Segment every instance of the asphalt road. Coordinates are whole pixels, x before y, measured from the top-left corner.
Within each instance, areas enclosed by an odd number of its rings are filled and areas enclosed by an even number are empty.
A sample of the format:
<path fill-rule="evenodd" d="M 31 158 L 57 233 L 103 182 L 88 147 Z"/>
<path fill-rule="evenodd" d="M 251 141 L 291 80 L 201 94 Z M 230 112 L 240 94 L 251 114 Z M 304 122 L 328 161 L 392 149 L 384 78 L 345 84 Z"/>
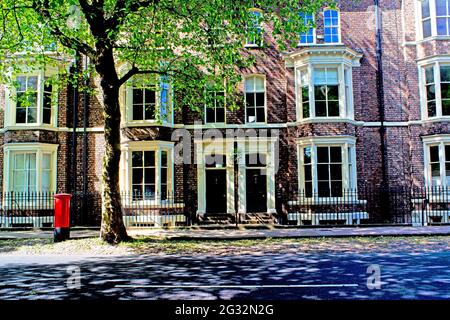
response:
<path fill-rule="evenodd" d="M 390 299 L 450 299 L 450 252 L 444 251 L 389 253 L 317 253 L 211 256 L 166 256 L 162 255 L 113 257 L 35 256 L 24 257 L 0 256 L 0 299 L 192 299 Z"/>

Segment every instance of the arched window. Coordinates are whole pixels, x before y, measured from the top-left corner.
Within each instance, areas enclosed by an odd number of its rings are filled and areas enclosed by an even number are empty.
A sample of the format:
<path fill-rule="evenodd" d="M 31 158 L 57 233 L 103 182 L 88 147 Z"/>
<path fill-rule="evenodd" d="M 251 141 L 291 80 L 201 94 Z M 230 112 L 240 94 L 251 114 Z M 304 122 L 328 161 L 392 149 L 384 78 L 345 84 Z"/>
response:
<path fill-rule="evenodd" d="M 255 76 L 250 76 L 245 79 L 245 94 L 246 116 L 246 123 L 257 123 L 266 122 L 265 80 L 264 76 L 258 75 L 253 75 Z"/>
<path fill-rule="evenodd" d="M 332 9 L 325 9 L 323 13 L 324 17 L 324 42 L 327 43 L 339 43 L 340 41 L 340 28 L 339 15 L 339 11 Z"/>

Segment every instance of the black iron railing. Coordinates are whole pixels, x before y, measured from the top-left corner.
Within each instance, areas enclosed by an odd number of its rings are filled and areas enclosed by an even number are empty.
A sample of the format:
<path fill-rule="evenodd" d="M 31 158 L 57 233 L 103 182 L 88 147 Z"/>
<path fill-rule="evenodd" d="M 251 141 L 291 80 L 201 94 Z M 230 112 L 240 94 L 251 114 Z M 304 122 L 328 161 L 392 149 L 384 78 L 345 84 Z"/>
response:
<path fill-rule="evenodd" d="M 333 197 L 323 197 L 324 194 L 294 190 L 279 191 L 277 195 L 277 213 L 271 213 L 272 217 L 265 216 L 259 220 L 256 213 L 239 215 L 239 223 L 270 223 L 287 225 L 310 226 L 375 225 L 393 224 L 398 225 L 423 225 L 450 224 L 450 188 L 445 187 L 413 188 L 387 188 L 361 186 L 356 189 L 333 191 Z M 121 193 L 123 219 L 126 227 L 153 227 L 186 226 L 205 222 L 196 220 L 196 197 L 190 194 L 185 195 L 168 193 L 163 195 L 147 193 Z M 52 227 L 54 212 L 54 194 L 50 192 L 5 192 L 0 195 L 0 228 L 21 227 Z M 73 193 L 71 203 L 71 226 L 99 226 L 101 217 L 101 195 L 97 193 Z"/>

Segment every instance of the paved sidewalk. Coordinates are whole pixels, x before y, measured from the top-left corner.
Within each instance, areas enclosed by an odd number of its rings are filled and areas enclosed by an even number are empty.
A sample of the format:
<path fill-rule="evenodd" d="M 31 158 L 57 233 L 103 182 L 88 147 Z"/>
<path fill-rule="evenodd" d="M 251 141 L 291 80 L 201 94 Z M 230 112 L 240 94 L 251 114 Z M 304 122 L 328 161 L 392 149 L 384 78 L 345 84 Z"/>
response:
<path fill-rule="evenodd" d="M 434 226 L 430 227 L 378 227 L 356 228 L 291 228 L 281 229 L 277 228 L 271 229 L 166 229 L 144 228 L 136 228 L 127 230 L 130 236 L 153 236 L 164 237 L 168 239 L 184 239 L 213 240 L 229 239 L 233 240 L 242 239 L 286 238 L 330 237 L 378 236 L 431 236 L 446 235 L 450 236 L 450 226 Z M 0 240 L 13 239 L 52 238 L 54 232 L 47 230 L 32 230 L 30 231 L 0 231 Z M 99 236 L 99 231 L 94 229 L 79 229 L 71 231 L 71 238 L 91 238 Z"/>
<path fill-rule="evenodd" d="M 333 237 L 373 236 L 431 236 L 446 235 L 450 236 L 450 226 L 434 226 L 430 227 L 378 227 L 356 228 L 300 228 L 278 229 L 248 229 L 244 230 L 228 229 L 204 230 L 206 229 L 177 229 L 131 229 L 127 232 L 133 236 L 161 236 L 170 239 L 187 239 L 210 240 L 230 239 L 234 240 L 241 239 L 287 238 Z"/>

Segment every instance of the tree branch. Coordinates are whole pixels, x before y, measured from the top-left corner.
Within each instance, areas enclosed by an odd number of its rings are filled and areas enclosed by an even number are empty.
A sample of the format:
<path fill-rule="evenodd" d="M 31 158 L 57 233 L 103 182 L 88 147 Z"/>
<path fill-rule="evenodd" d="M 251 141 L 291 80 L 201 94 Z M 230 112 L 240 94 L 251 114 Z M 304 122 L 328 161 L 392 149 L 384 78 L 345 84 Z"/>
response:
<path fill-rule="evenodd" d="M 59 39 L 63 45 L 67 47 L 80 52 L 92 58 L 95 56 L 95 50 L 88 45 L 75 38 L 68 36 L 62 32 L 60 28 L 52 23 L 53 19 L 49 10 L 48 0 L 45 0 L 41 2 L 38 0 L 33 0 L 32 4 L 32 8 L 45 19 L 48 21 L 48 25 L 50 29 L 51 34 Z"/>

